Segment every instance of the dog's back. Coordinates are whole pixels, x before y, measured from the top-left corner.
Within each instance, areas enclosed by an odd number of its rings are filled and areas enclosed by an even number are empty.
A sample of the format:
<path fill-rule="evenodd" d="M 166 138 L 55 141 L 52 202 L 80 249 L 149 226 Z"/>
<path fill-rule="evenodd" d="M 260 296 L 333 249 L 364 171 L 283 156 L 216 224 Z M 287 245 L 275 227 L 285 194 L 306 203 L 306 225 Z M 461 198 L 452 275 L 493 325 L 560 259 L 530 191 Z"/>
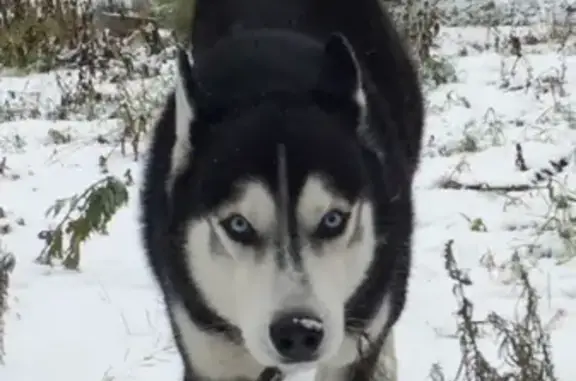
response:
<path fill-rule="evenodd" d="M 350 42 L 364 70 L 364 76 L 368 76 L 366 83 L 374 86 L 378 96 L 384 99 L 376 107 L 398 126 L 398 141 L 403 142 L 409 171 L 411 176 L 417 165 L 422 134 L 423 114 L 423 103 L 418 78 L 414 65 L 391 20 L 382 6 L 380 0 L 196 0 L 191 38 L 195 59 L 200 61 L 203 55 L 219 40 L 240 30 L 265 28 L 297 31 L 323 41 L 332 33 L 342 33 Z M 390 104 L 393 99 L 393 107 L 388 107 L 386 103 Z"/>

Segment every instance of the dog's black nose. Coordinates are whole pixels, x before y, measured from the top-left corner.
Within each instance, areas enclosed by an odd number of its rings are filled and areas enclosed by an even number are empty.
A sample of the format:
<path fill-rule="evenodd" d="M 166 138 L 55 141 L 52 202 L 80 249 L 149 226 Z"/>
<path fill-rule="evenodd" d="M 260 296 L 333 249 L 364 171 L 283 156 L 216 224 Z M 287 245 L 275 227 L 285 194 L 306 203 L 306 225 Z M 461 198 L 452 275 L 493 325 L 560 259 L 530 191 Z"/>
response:
<path fill-rule="evenodd" d="M 308 314 L 296 313 L 282 315 L 270 324 L 270 334 L 271 340 L 276 349 L 286 362 L 294 363 L 297 362 L 307 362 L 315 360 L 317 356 L 317 351 L 320 345 L 324 335 L 323 327 L 321 320 Z"/>

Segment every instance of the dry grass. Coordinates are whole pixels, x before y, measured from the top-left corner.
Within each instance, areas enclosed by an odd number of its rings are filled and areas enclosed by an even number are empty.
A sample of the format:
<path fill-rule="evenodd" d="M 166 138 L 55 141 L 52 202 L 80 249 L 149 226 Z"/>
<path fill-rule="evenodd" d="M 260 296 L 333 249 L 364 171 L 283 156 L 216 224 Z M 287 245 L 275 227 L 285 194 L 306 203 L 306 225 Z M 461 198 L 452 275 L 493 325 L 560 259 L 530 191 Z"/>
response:
<path fill-rule="evenodd" d="M 466 296 L 466 289 L 474 283 L 465 272 L 457 266 L 453 249 L 453 240 L 445 244 L 444 256 L 446 272 L 454 282 L 453 292 L 459 306 L 456 314 L 458 323 L 456 336 L 459 342 L 462 357 L 454 381 L 557 381 L 551 356 L 551 349 L 549 331 L 540 318 L 538 306 L 539 297 L 532 285 L 527 272 L 521 263 L 518 255 L 514 255 L 511 260 L 517 282 L 522 288 L 520 304 L 522 308 L 517 319 L 513 320 L 506 319 L 494 312 L 480 319 L 474 313 L 474 303 Z M 487 334 L 497 338 L 499 358 L 507 364 L 505 369 L 499 368 L 489 361 L 481 349 L 479 343 Z M 434 365 L 430 377 L 435 381 L 442 381 L 446 379 L 440 368 Z"/>
<path fill-rule="evenodd" d="M 94 5 L 91 0 L 0 0 L 0 68 L 11 68 L 28 69 L 41 72 L 64 66 L 76 65 L 83 66 L 91 65 L 96 66 L 110 59 L 120 59 L 126 37 L 138 29 L 150 43 L 154 43 L 150 30 L 155 28 L 154 19 L 149 17 L 148 11 L 143 10 L 136 12 L 112 5 Z M 110 14 L 117 16 L 111 19 Z M 151 29 L 148 23 L 153 24 Z"/>

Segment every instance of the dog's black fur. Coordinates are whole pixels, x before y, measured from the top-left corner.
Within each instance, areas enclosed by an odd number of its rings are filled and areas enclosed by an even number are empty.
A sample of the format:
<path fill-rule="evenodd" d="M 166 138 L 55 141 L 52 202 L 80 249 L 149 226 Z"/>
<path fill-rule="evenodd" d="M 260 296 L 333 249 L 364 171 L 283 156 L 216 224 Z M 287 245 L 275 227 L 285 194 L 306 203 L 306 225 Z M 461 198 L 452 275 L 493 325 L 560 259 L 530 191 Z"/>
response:
<path fill-rule="evenodd" d="M 418 162 L 423 127 L 423 101 L 418 78 L 413 64 L 390 18 L 378 0 L 196 0 L 191 37 L 195 60 L 200 60 L 220 39 L 241 30 L 255 30 L 265 28 L 292 30 L 322 42 L 333 33 L 342 33 L 350 42 L 360 62 L 364 67 L 365 83 L 375 87 L 374 91 L 386 100 L 379 108 L 392 121 L 402 128 L 396 128 L 399 140 L 404 147 L 409 172 L 412 176 Z"/>
<path fill-rule="evenodd" d="M 375 248 L 374 260 L 363 283 L 346 305 L 347 330 L 361 331 L 381 305 L 385 293 L 392 292 L 392 309 L 388 325 L 363 359 L 350 367 L 350 381 L 366 381 L 376 379 L 376 357 L 385 335 L 401 314 L 405 301 L 410 265 L 410 248 L 413 225 L 411 184 L 418 166 L 424 117 L 422 94 L 415 68 L 388 16 L 381 9 L 378 0 L 197 0 L 191 38 L 195 62 L 193 68 L 188 67 L 180 53 L 179 63 L 189 96 L 194 100 L 195 114 L 189 142 L 193 148 L 181 172 L 177 172 L 172 187 L 166 187 L 173 171 L 172 154 L 176 139 L 176 103 L 174 93 L 170 95 L 157 124 L 147 162 L 142 193 L 142 235 L 148 259 L 168 305 L 174 300 L 182 301 L 194 322 L 204 330 L 223 335 L 232 342 L 241 343 L 238 328 L 221 317 L 211 308 L 187 272 L 182 244 L 184 223 L 194 217 L 201 216 L 228 199 L 233 192 L 230 186 L 238 176 L 253 175 L 264 179 L 272 188 L 276 187 L 275 146 L 281 141 L 287 148 L 287 161 L 290 165 L 291 196 L 294 200 L 309 170 L 319 170 L 331 175 L 336 189 L 348 198 L 369 197 L 374 204 L 376 233 L 387 240 Z M 359 65 L 362 86 L 366 94 L 368 110 L 365 129 L 357 129 L 361 111 L 351 97 L 358 79 L 355 65 Z M 185 358 L 185 381 L 206 381 Z M 343 50 L 346 41 L 334 36 L 334 32 L 342 34 L 353 48 L 357 62 Z M 177 325 L 172 325 L 180 351 L 184 352 Z"/>

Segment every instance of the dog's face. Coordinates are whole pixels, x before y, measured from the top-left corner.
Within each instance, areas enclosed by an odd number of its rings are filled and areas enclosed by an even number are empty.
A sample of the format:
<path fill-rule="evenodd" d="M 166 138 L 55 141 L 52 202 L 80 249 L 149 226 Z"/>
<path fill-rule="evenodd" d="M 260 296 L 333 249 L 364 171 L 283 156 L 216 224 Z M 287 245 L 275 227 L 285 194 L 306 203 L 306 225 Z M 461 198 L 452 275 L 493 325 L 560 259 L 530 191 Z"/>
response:
<path fill-rule="evenodd" d="M 247 349 L 262 366 L 301 367 L 318 362 L 348 363 L 355 352 L 354 338 L 345 338 L 345 304 L 362 283 L 372 260 L 375 244 L 372 209 L 363 162 L 363 152 L 355 135 L 364 106 L 358 102 L 358 87 L 350 86 L 346 91 L 334 92 L 299 102 L 286 102 L 285 98 L 267 98 L 227 119 L 209 126 L 201 145 L 193 146 L 188 171 L 190 177 L 189 202 L 195 205 L 183 229 L 186 260 L 189 272 L 209 305 L 216 313 L 239 329 Z M 346 54 L 352 65 L 341 74 L 355 77 L 347 83 L 358 85 L 358 73 L 349 49 L 341 39 L 330 41 L 326 49 Z M 194 109 L 191 114 L 202 115 L 202 110 Z M 186 97 L 195 100 L 188 88 Z"/>

